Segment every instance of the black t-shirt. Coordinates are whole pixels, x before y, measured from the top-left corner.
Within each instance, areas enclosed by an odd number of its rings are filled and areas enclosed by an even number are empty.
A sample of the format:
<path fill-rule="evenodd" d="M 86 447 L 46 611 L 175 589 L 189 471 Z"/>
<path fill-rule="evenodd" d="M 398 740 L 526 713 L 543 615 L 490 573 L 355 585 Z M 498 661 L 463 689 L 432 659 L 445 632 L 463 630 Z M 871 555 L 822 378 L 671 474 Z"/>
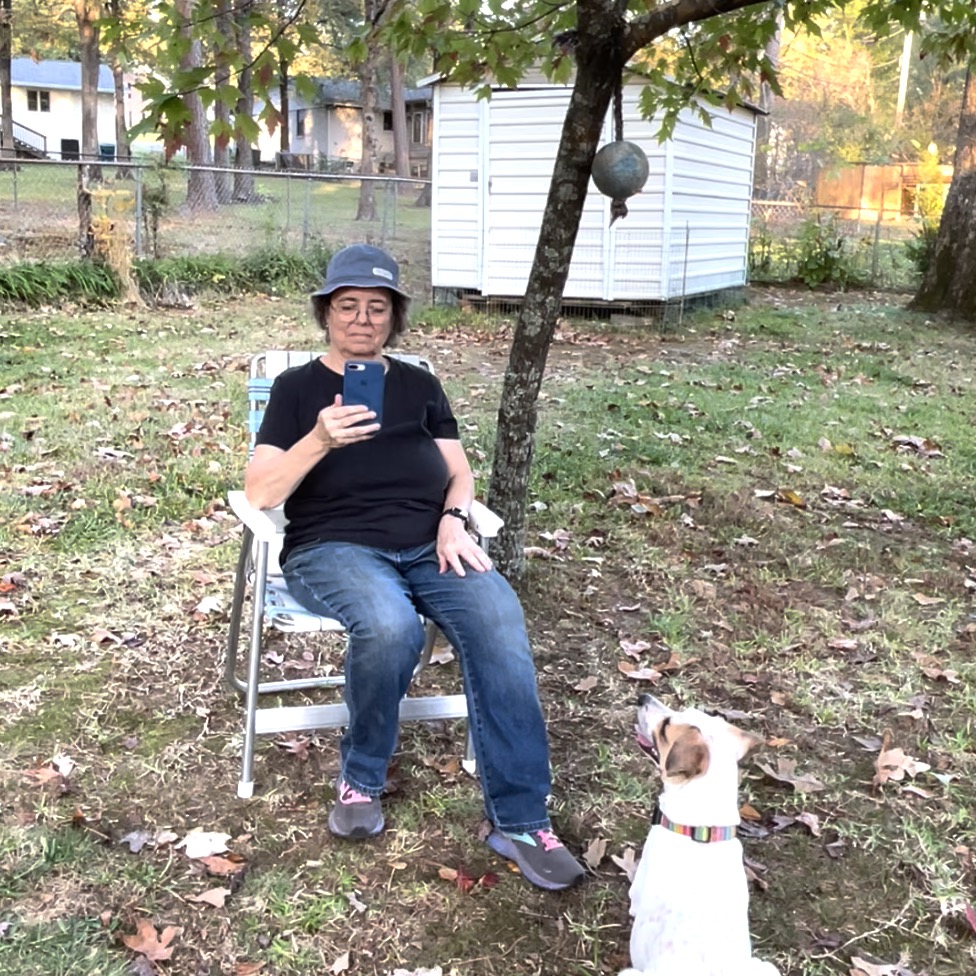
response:
<path fill-rule="evenodd" d="M 458 439 L 458 426 L 440 383 L 427 369 L 389 358 L 384 387 L 382 428 L 371 439 L 330 451 L 309 471 L 285 503 L 284 512 L 288 521 L 281 558 L 282 564 L 291 550 L 323 541 L 343 541 L 398 551 L 431 542 L 436 538 L 448 481 L 448 468 L 434 439 Z M 313 429 L 320 410 L 333 404 L 336 395 L 342 393 L 343 378 L 318 360 L 282 372 L 274 382 L 256 442 L 287 450 Z"/>

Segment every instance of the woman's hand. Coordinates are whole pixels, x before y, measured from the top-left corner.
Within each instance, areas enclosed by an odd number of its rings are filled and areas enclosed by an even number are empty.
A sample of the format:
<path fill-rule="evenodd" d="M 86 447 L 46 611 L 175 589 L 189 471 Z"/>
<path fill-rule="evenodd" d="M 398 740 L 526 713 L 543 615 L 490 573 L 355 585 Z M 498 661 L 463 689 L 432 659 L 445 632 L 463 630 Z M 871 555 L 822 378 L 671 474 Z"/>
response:
<path fill-rule="evenodd" d="M 436 548 L 439 564 L 439 572 L 444 574 L 449 566 L 460 577 L 466 576 L 464 564 L 479 572 L 484 572 L 492 568 L 491 560 L 464 528 L 464 523 L 459 519 L 449 515 L 441 518 L 438 532 Z"/>
<path fill-rule="evenodd" d="M 336 395 L 334 404 L 319 411 L 316 425 L 313 432 L 322 443 L 327 451 L 369 439 L 380 429 L 380 425 L 376 423 L 357 425 L 364 420 L 372 420 L 376 416 L 375 412 L 362 405 L 342 406 L 342 395 Z"/>

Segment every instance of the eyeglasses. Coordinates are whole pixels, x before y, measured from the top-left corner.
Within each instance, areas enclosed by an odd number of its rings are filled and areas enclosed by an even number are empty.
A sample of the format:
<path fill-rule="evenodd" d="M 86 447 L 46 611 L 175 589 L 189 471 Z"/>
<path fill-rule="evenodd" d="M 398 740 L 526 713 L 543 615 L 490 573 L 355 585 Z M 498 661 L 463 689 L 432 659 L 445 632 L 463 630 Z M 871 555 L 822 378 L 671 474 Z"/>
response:
<path fill-rule="evenodd" d="M 391 316 L 392 304 L 380 302 L 371 302 L 364 306 L 352 300 L 341 300 L 329 306 L 340 321 L 351 322 L 355 320 L 361 315 L 373 325 L 382 323 Z"/>

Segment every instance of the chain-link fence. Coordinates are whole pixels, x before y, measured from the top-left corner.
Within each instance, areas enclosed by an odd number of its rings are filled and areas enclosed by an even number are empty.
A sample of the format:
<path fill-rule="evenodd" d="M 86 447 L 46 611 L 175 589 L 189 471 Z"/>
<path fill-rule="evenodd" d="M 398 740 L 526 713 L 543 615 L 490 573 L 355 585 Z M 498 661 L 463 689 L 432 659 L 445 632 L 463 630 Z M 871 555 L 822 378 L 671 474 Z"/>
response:
<path fill-rule="evenodd" d="M 125 240 L 133 255 L 156 257 L 209 253 L 241 254 L 268 247 L 304 251 L 315 245 L 343 244 L 355 239 L 390 247 L 394 242 L 412 250 L 413 243 L 429 251 L 430 218 L 428 182 L 389 176 L 367 177 L 297 171 L 236 170 L 151 163 L 87 163 L 20 159 L 0 167 L 0 262 L 20 260 L 68 260 L 90 252 L 104 236 Z"/>
<path fill-rule="evenodd" d="M 919 256 L 924 249 L 925 236 L 938 225 L 895 209 L 860 210 L 849 207 L 816 205 L 795 201 L 753 200 L 749 261 L 751 280 L 769 282 L 799 281 L 808 284 L 870 285 L 877 288 L 914 289 L 920 281 Z"/>

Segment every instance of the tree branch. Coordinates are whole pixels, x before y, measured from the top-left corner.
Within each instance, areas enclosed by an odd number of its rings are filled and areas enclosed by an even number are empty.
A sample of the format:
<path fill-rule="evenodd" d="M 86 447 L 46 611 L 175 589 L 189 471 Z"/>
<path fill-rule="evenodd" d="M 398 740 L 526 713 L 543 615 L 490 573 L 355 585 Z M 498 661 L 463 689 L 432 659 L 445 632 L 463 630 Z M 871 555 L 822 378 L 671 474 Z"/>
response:
<path fill-rule="evenodd" d="M 675 0 L 671 3 L 658 7 L 630 22 L 624 30 L 623 49 L 627 59 L 672 29 L 744 8 L 770 2 L 768 0 Z"/>

